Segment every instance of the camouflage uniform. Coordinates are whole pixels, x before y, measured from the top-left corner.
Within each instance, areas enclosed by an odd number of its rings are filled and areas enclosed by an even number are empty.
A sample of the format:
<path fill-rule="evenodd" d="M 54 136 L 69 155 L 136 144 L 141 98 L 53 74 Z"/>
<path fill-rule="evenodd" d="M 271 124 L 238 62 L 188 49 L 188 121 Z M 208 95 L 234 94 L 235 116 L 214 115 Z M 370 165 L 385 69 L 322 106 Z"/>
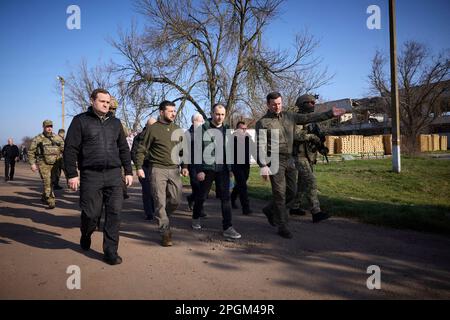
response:
<path fill-rule="evenodd" d="M 312 215 L 321 212 L 320 205 L 318 198 L 318 192 L 316 180 L 313 171 L 313 166 L 316 162 L 317 158 L 317 151 L 311 149 L 311 143 L 320 143 L 320 139 L 316 135 L 308 133 L 312 131 L 312 126 L 318 126 L 315 122 L 307 125 L 297 125 L 295 130 L 293 154 L 294 156 L 296 168 L 298 172 L 297 185 L 297 193 L 292 203 L 291 207 L 293 210 L 300 209 L 308 210 Z M 315 101 L 315 97 L 310 95 L 305 95 L 297 98 L 296 106 L 299 107 L 299 113 L 307 113 L 312 112 L 314 107 L 307 109 L 302 107 L 305 101 Z"/>
<path fill-rule="evenodd" d="M 60 136 L 53 134 L 48 135 L 45 133 L 41 133 L 33 139 L 28 153 L 29 163 L 31 165 L 36 164 L 38 165 L 41 178 L 43 180 L 44 188 L 42 196 L 42 200 L 46 202 L 51 207 L 55 207 L 55 197 L 53 191 L 52 178 L 55 174 L 57 169 L 57 165 L 55 165 L 62 156 L 62 154 L 64 147 L 64 141 Z M 51 124 L 51 121 L 44 121 L 44 126 Z"/>
<path fill-rule="evenodd" d="M 316 179 L 313 172 L 313 165 L 315 164 L 317 157 L 317 151 L 312 151 L 309 145 L 310 141 L 314 140 L 316 136 L 308 133 L 307 126 L 318 124 L 311 124 L 306 126 L 299 125 L 296 127 L 294 147 L 294 154 L 296 169 L 298 170 L 297 187 L 297 193 L 294 200 L 293 199 L 292 209 L 302 209 L 310 211 L 313 214 L 320 212 L 320 204 L 318 198 L 318 193 Z"/>

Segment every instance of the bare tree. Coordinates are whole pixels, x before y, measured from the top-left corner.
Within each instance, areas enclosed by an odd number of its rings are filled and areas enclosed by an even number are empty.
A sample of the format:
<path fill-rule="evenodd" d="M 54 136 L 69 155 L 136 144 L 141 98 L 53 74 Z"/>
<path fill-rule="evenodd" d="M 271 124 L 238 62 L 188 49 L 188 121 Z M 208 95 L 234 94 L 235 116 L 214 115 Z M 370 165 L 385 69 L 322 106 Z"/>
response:
<path fill-rule="evenodd" d="M 160 84 L 166 95 L 173 96 L 181 102 L 180 109 L 189 103 L 205 117 L 207 113 L 216 102 L 223 102 L 230 117 L 237 104 L 242 103 L 253 108 L 255 104 L 254 97 L 259 96 L 263 88 L 276 88 L 278 84 L 298 78 L 315 68 L 320 61 L 310 58 L 317 43 L 307 33 L 296 37 L 292 54 L 286 51 L 274 50 L 263 44 L 263 33 L 268 24 L 277 16 L 282 0 L 205 0 L 201 1 L 179 0 L 137 0 L 135 4 L 138 11 L 147 18 L 147 28 L 143 34 L 139 34 L 133 26 L 128 33 L 121 32 L 117 41 L 111 41 L 112 45 L 122 54 L 126 62 L 114 66 L 115 71 L 128 81 L 129 87 L 138 86 L 145 83 L 151 86 Z"/>
<path fill-rule="evenodd" d="M 97 88 L 111 88 L 111 73 L 109 68 L 105 66 L 96 66 L 90 69 L 88 67 L 87 62 L 84 58 L 77 67 L 75 71 L 71 72 L 68 76 L 65 77 L 66 92 L 66 96 L 69 103 L 72 103 L 72 115 L 76 114 L 80 112 L 85 112 L 90 105 L 90 93 Z"/>
<path fill-rule="evenodd" d="M 151 115 L 155 113 L 157 107 L 163 96 L 163 91 L 156 91 L 154 87 L 149 88 L 146 83 L 129 87 L 124 79 L 115 77 L 114 76 L 110 65 L 98 65 L 89 69 L 86 60 L 83 59 L 75 71 L 71 72 L 65 79 L 67 100 L 72 104 L 72 115 L 76 114 L 80 112 L 85 112 L 90 105 L 90 93 L 97 88 L 105 88 L 117 99 L 119 106 L 116 116 L 121 119 L 125 126 L 133 131 L 139 131 L 142 127 L 142 123 Z"/>
<path fill-rule="evenodd" d="M 406 148 L 406 152 L 412 154 L 418 152 L 418 136 L 428 128 L 431 122 L 441 115 L 443 111 L 448 107 L 448 92 L 447 99 L 444 99 L 445 92 L 448 91 L 449 83 L 444 81 L 449 79 L 449 70 L 450 64 L 448 51 L 436 57 L 431 56 L 425 45 L 414 41 L 409 41 L 404 44 L 398 59 L 399 87 L 400 114 L 401 130 Z M 386 58 L 381 52 L 377 51 L 372 61 L 372 66 L 369 78 L 372 89 L 384 99 L 385 112 L 391 116 L 390 83 L 386 74 Z"/>

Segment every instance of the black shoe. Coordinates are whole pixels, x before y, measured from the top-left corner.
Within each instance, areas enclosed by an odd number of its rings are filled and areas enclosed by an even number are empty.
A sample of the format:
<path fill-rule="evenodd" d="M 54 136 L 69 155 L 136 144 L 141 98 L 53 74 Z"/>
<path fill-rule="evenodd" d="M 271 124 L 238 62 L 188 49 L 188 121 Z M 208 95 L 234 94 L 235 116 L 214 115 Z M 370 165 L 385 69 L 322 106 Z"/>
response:
<path fill-rule="evenodd" d="M 231 201 L 232 210 L 233 209 L 239 209 L 239 207 L 236 203 L 236 201 Z"/>
<path fill-rule="evenodd" d="M 91 238 L 87 236 L 83 236 L 83 234 L 80 239 L 80 245 L 82 249 L 86 251 L 90 249 L 91 243 Z"/>
<path fill-rule="evenodd" d="M 151 221 L 155 218 L 152 216 L 147 216 L 149 215 L 145 216 L 145 220 Z"/>
<path fill-rule="evenodd" d="M 194 204 L 194 200 L 193 199 L 192 201 L 190 196 L 187 196 L 187 199 L 189 211 L 193 211 Z"/>
<path fill-rule="evenodd" d="M 242 213 L 244 214 L 242 215 L 249 215 L 253 213 L 253 211 L 249 208 L 244 208 Z"/>
<path fill-rule="evenodd" d="M 62 190 L 63 188 L 59 185 L 54 185 L 53 188 L 55 190 Z"/>
<path fill-rule="evenodd" d="M 293 237 L 292 233 L 284 226 L 283 227 L 279 227 L 278 231 L 278 235 L 279 235 L 284 238 L 288 239 L 292 239 Z"/>
<path fill-rule="evenodd" d="M 117 265 L 122 263 L 122 259 L 119 255 L 115 254 L 113 255 L 105 254 L 103 260 L 107 263 L 111 265 Z"/>
<path fill-rule="evenodd" d="M 302 216 L 306 215 L 306 213 L 303 209 L 297 208 L 299 209 L 290 209 L 289 213 L 291 214 L 289 215 L 295 215 Z"/>
<path fill-rule="evenodd" d="M 276 226 L 274 220 L 273 215 L 267 208 L 263 208 L 263 210 L 262 210 L 264 214 L 267 218 L 268 221 L 270 225 L 275 226 Z"/>
<path fill-rule="evenodd" d="M 202 210 L 200 214 L 200 218 L 206 218 L 209 216 Z"/>
<path fill-rule="evenodd" d="M 330 218 L 330 215 L 324 212 L 319 212 L 317 213 L 312 215 L 313 221 L 313 223 L 317 223 L 319 222 L 327 219 Z"/>

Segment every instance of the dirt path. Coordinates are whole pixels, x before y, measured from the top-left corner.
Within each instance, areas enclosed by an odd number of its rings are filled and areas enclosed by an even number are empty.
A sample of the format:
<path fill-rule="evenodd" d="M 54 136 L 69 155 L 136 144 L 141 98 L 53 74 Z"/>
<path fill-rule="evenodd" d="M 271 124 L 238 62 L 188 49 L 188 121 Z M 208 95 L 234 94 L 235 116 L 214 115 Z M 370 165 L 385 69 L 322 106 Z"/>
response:
<path fill-rule="evenodd" d="M 264 201 L 253 200 L 252 204 L 255 214 L 247 217 L 234 210 L 234 226 L 243 236 L 242 240 L 235 242 L 224 241 L 220 233 L 221 223 L 219 204 L 216 200 L 208 200 L 206 210 L 210 217 L 204 222 L 206 229 L 196 233 L 190 229 L 190 214 L 184 201 L 172 219 L 174 235 L 174 247 L 160 247 L 156 224 L 143 220 L 140 186 L 137 181 L 130 191 L 131 198 L 126 201 L 123 213 L 119 252 L 125 261 L 119 266 L 109 266 L 102 261 L 102 233 L 93 234 L 92 250 L 86 254 L 79 249 L 79 225 L 78 194 L 65 191 L 57 192 L 57 209 L 47 210 L 40 202 L 40 181 L 37 174 L 33 174 L 25 164 L 18 164 L 16 181 L 8 183 L 0 181 L 0 299 L 392 299 L 396 298 L 429 299 L 450 299 L 450 238 L 409 231 L 402 231 L 362 224 L 348 219 L 333 218 L 326 222 L 313 225 L 309 217 L 293 218 L 291 224 L 295 239 L 285 240 L 276 235 L 276 230 L 269 226 L 261 212 Z M 367 268 L 370 264 L 381 267 L 381 290 L 370 290 L 366 288 Z M 65 284 L 69 276 L 66 272 L 69 265 L 79 266 L 81 271 L 81 290 L 69 290 Z"/>

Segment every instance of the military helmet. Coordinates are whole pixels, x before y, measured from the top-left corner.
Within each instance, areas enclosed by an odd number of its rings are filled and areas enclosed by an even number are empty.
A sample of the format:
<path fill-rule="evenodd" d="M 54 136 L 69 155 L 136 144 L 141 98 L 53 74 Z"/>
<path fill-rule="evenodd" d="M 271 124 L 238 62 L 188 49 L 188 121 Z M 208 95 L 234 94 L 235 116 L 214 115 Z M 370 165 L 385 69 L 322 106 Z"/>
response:
<path fill-rule="evenodd" d="M 303 104 L 304 103 L 310 101 L 315 101 L 316 99 L 316 97 L 312 95 L 308 94 L 305 94 L 298 97 L 295 104 L 297 107 L 301 107 Z"/>
<path fill-rule="evenodd" d="M 51 120 L 44 120 L 43 123 L 43 127 L 52 126 L 53 126 L 53 124 Z"/>

